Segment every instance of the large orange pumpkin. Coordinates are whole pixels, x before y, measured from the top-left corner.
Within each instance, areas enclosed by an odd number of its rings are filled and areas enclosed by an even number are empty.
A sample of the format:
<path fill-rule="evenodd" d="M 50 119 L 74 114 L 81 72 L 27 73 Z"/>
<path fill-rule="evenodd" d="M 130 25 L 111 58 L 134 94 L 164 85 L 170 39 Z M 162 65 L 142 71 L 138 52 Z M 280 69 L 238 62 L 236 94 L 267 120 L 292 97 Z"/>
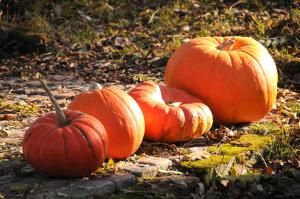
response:
<path fill-rule="evenodd" d="M 158 85 L 152 82 L 143 82 L 130 91 L 129 94 L 137 101 L 143 112 L 145 120 L 145 138 L 151 141 L 159 141 L 169 143 L 184 141 L 186 141 L 199 136 L 207 132 L 211 128 L 213 120 L 212 119 L 212 115 L 210 110 L 207 106 L 203 104 L 201 100 L 192 96 L 185 92 L 177 89 L 173 89 L 169 88 L 164 85 Z"/>
<path fill-rule="evenodd" d="M 241 123 L 254 121 L 263 118 L 275 102 L 277 90 L 277 71 L 274 61 L 266 49 L 259 43 L 252 38 L 244 37 L 201 37 L 190 41 L 178 48 L 168 61 L 165 76 L 166 84 L 171 87 L 182 89 L 202 99 L 209 107 L 212 111 L 215 120 L 219 123 Z"/>
<path fill-rule="evenodd" d="M 108 156 L 109 158 L 124 159 L 136 152 L 141 143 L 144 136 L 145 124 L 143 115 L 141 110 L 137 103 L 125 92 L 119 89 L 111 87 L 102 88 L 98 88 L 82 93 L 76 96 L 69 106 L 69 109 L 83 111 L 81 112 L 87 113 L 95 117 L 102 122 L 107 132 L 109 141 Z"/>
<path fill-rule="evenodd" d="M 108 140 L 106 132 L 102 124 L 95 118 L 89 115 L 77 111 L 65 110 L 63 113 L 55 101 L 54 104 L 57 113 L 53 112 L 49 113 L 37 119 L 26 132 L 22 144 L 23 151 L 25 159 L 36 169 L 50 176 L 61 177 L 67 176 L 72 177 L 88 176 L 99 167 L 101 166 L 106 156 L 108 145 Z"/>

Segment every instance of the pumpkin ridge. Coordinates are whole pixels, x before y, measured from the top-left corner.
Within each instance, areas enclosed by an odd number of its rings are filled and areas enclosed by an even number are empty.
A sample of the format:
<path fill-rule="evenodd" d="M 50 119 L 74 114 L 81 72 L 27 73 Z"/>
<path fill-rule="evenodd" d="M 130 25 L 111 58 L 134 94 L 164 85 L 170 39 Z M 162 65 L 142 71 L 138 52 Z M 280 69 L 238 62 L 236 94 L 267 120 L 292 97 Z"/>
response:
<path fill-rule="evenodd" d="M 76 126 L 72 127 L 79 132 L 80 135 L 84 138 L 83 141 L 84 139 L 86 143 L 93 156 L 94 161 L 97 161 L 98 160 L 97 155 L 96 155 L 92 146 L 89 140 L 87 135 L 85 133 L 80 127 Z"/>
<path fill-rule="evenodd" d="M 59 151 L 59 150 L 58 146 L 62 149 L 63 149 L 63 152 L 60 154 L 64 157 L 60 160 L 63 161 L 57 164 L 62 165 L 62 171 L 59 172 L 64 173 L 67 175 L 70 173 L 74 172 L 74 168 L 69 169 L 71 164 L 69 156 L 70 156 L 68 151 L 66 148 L 68 139 L 66 138 L 67 134 L 71 132 L 71 129 L 69 125 L 68 125 L 64 127 L 60 127 L 56 132 L 52 134 L 52 140 L 60 140 L 58 139 L 54 139 L 56 135 L 60 139 L 62 143 L 60 143 L 60 145 L 55 145 L 58 143 L 52 142 L 51 141 L 50 148 L 51 146 L 56 149 L 55 150 Z M 46 151 L 47 150 L 44 150 L 44 154 Z"/>
<path fill-rule="evenodd" d="M 212 71 L 211 69 L 210 71 L 211 71 L 207 82 L 211 82 L 211 81 L 213 78 L 213 76 L 215 72 L 217 69 L 217 67 L 213 67 Z M 221 50 L 217 50 L 216 55 L 214 58 L 215 59 L 217 59 L 222 51 Z M 207 87 L 207 91 L 205 92 L 209 93 L 207 92 L 212 92 L 213 90 L 211 89 L 211 85 Z M 194 84 L 193 83 L 190 83 L 190 85 L 187 87 L 191 87 L 189 86 Z M 191 77 L 190 80 L 190 82 L 191 82 L 193 81 Z M 202 99 L 206 101 L 208 99 Z M 195 67 L 197 67 L 196 65 Z M 196 94 L 195 96 L 197 96 Z"/>
<path fill-rule="evenodd" d="M 195 112 L 197 113 L 197 115 L 198 125 L 196 131 L 194 132 L 198 134 L 198 136 L 199 136 L 203 135 L 207 130 L 208 129 L 207 120 L 207 116 L 205 111 L 204 111 L 202 106 L 200 105 L 202 104 L 190 104 L 195 107 L 200 111 Z"/>
<path fill-rule="evenodd" d="M 204 117 L 206 121 L 205 124 L 205 126 L 204 130 L 201 135 L 202 135 L 206 132 L 212 127 L 213 121 L 213 116 L 209 108 L 209 107 L 204 104 L 200 104 L 202 105 L 199 105 L 203 113 L 203 115 L 206 117 Z"/>
<path fill-rule="evenodd" d="M 29 138 L 30 137 L 33 135 L 34 135 L 34 134 L 30 132 L 31 133 L 25 134 L 25 138 L 24 136 L 22 143 L 25 143 Z M 29 128 L 32 129 L 41 128 L 42 125 L 42 127 L 45 125 L 37 124 L 34 126 L 33 125 Z"/>
<path fill-rule="evenodd" d="M 66 142 L 66 138 L 64 133 L 60 134 L 62 135 L 62 137 L 64 148 L 64 152 L 66 160 L 66 162 L 69 168 L 70 163 L 69 162 L 69 158 L 67 150 Z"/>
<path fill-rule="evenodd" d="M 135 117 L 134 116 L 134 115 L 127 103 L 123 103 L 125 106 L 127 111 L 125 111 L 131 114 L 128 114 L 133 122 L 132 122 L 134 126 L 134 131 L 131 131 L 131 133 L 133 132 L 137 132 L 139 130 L 137 125 L 138 125 Z M 111 90 L 110 89 L 106 89 L 106 91 L 108 91 L 117 98 L 121 101 L 123 102 L 123 99 Z M 141 143 L 137 144 L 139 143 L 134 143 L 138 145 L 136 146 L 135 144 L 135 149 L 137 146 L 138 148 Z M 131 139 L 129 140 L 133 140 L 132 137 L 136 136 L 131 134 L 130 133 Z M 138 139 L 136 140 L 141 140 L 140 136 L 138 133 Z"/>
<path fill-rule="evenodd" d="M 49 128 L 44 135 L 39 137 L 40 139 L 35 140 L 35 141 L 38 145 L 38 147 L 32 147 L 36 149 L 37 156 L 39 156 L 38 160 L 43 160 L 41 159 L 46 156 L 43 155 L 43 151 L 42 148 L 46 146 L 48 146 L 43 143 L 45 142 L 50 138 L 52 138 L 55 134 L 59 133 L 58 132 L 54 130 L 55 132 L 56 133 L 51 133 L 51 131 Z M 43 170 L 45 167 L 45 163 L 43 162 L 38 163 L 42 165 L 41 169 L 42 168 Z M 31 153 L 29 154 L 34 154 L 32 153 Z M 31 157 L 30 159 L 32 159 Z"/>
<path fill-rule="evenodd" d="M 105 146 L 103 137 L 102 136 L 97 130 L 94 126 L 89 123 L 88 123 L 84 120 L 83 120 L 79 122 L 82 123 L 80 124 L 90 127 L 94 132 L 92 133 L 96 134 L 101 141 L 101 144 L 103 144 L 99 146 Z M 103 152 L 108 150 L 104 148 L 103 148 L 103 150 L 100 150 Z M 75 124 L 72 126 L 76 126 Z M 105 154 L 102 155 L 105 156 Z M 103 127 L 105 128 L 104 125 Z"/>
<path fill-rule="evenodd" d="M 43 130 L 43 131 L 42 131 L 38 134 L 31 133 L 32 136 L 35 136 L 35 139 L 31 139 L 28 141 L 32 141 L 30 142 L 29 143 L 31 144 L 26 144 L 27 149 L 25 150 L 29 152 L 26 154 L 30 154 L 28 155 L 32 154 L 31 152 L 34 148 L 35 150 L 35 145 L 39 145 L 39 139 L 43 137 L 47 134 L 51 134 L 48 132 L 50 132 L 55 129 L 48 129 L 48 127 L 46 126 L 44 126 L 44 130 L 43 129 L 39 129 L 42 130 Z M 33 132 L 31 130 L 31 128 L 29 132 Z M 32 142 L 33 142 L 34 143 L 30 143 Z M 27 158 L 30 159 L 32 158 Z M 39 127 L 38 125 L 37 127 Z"/>
<path fill-rule="evenodd" d="M 261 64 L 257 59 L 247 52 L 243 51 L 245 50 L 240 50 L 240 52 L 244 53 L 250 57 L 251 59 L 255 60 L 258 65 L 260 70 L 263 74 L 262 77 L 263 75 L 263 79 L 264 83 L 266 86 L 268 94 L 267 97 L 267 102 L 264 109 L 266 112 L 268 107 L 269 106 L 270 100 L 270 95 L 269 97 L 270 90 L 268 82 L 266 78 L 266 75 Z M 260 50 L 262 50 L 261 48 Z"/>
<path fill-rule="evenodd" d="M 230 107 L 230 110 L 229 115 L 230 113 L 229 117 L 231 121 L 232 120 L 234 119 L 235 106 L 234 99 L 234 95 L 235 93 L 233 87 L 232 87 L 230 91 L 231 93 L 231 95 L 228 95 L 231 97 L 229 101 L 230 101 L 230 106 L 228 108 Z M 227 51 L 227 55 L 228 55 L 230 61 L 230 65 L 233 70 L 237 69 L 235 67 L 235 63 L 232 58 L 231 56 L 232 56 L 230 52 L 231 51 Z M 234 83 L 234 79 L 233 74 L 231 71 L 230 76 L 231 74 L 230 79 L 232 83 L 233 85 Z"/>
<path fill-rule="evenodd" d="M 197 111 L 197 116 L 198 122 L 199 124 L 196 132 L 199 132 L 199 136 L 200 136 L 205 132 L 206 132 L 208 127 L 207 124 L 207 120 L 206 122 L 207 117 L 206 113 L 203 109 L 202 106 L 198 105 L 194 105 L 198 107 L 199 111 L 198 113 Z M 202 122 L 202 126 L 201 124 Z"/>
<path fill-rule="evenodd" d="M 198 127 L 199 123 L 198 125 L 198 121 L 197 124 L 195 132 L 193 128 L 194 125 L 192 125 L 196 122 L 193 121 L 193 116 L 194 116 L 192 112 L 193 111 L 191 111 L 185 106 L 184 106 L 185 104 L 181 105 L 180 106 L 180 107 L 184 114 L 184 118 L 185 120 L 183 128 L 182 127 L 183 131 L 189 126 L 192 126 L 190 130 L 190 135 L 193 135 L 196 131 Z M 190 123 L 188 125 L 187 120 L 188 116 L 187 116 L 188 114 L 191 115 Z M 186 137 L 182 140 L 184 141 L 188 139 L 187 138 L 190 136 L 188 135 L 186 135 L 183 133 L 181 134 Z"/>
<path fill-rule="evenodd" d="M 187 85 L 189 85 L 184 87 L 189 87 L 194 84 L 193 81 L 193 79 L 191 78 L 189 78 L 187 84 Z M 199 66 L 198 68 L 197 64 L 194 64 L 194 68 L 192 68 L 193 72 L 193 73 L 198 72 L 200 72 L 196 70 L 199 70 Z M 213 71 L 212 69 L 211 72 L 210 77 L 208 82 L 210 82 L 212 78 L 213 74 L 216 69 L 216 68 L 215 66 Z M 218 57 L 221 51 L 218 51 L 215 57 L 215 59 Z M 216 49 L 213 49 L 207 52 L 208 53 L 209 53 L 213 51 L 216 51 Z M 189 92 L 193 93 L 190 91 L 189 91 Z M 207 89 L 210 90 L 212 89 Z M 201 61 L 200 59 L 199 61 Z M 202 70 L 204 70 L 203 68 Z M 185 88 L 184 90 L 186 90 Z"/>

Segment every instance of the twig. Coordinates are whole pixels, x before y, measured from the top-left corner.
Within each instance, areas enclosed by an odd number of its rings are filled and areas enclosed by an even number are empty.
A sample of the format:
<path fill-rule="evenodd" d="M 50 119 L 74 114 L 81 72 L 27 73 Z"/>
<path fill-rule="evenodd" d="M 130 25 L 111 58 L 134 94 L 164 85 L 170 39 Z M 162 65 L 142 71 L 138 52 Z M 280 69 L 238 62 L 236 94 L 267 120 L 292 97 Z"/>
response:
<path fill-rule="evenodd" d="M 148 22 L 148 24 L 151 24 L 153 22 L 155 15 L 161 10 L 159 9 L 154 12 L 153 13 L 150 18 Z"/>
<path fill-rule="evenodd" d="M 268 166 L 264 158 L 260 152 L 256 151 L 256 152 L 260 157 L 265 166 L 265 167 L 269 167 Z"/>
<path fill-rule="evenodd" d="M 225 128 L 226 132 L 225 134 L 224 132 L 224 135 L 221 140 L 217 143 L 217 147 L 218 146 L 216 150 L 211 153 L 216 154 L 220 149 L 223 145 L 223 143 L 225 143 L 228 137 L 228 132 L 230 132 L 230 131 L 227 127 L 223 126 Z"/>

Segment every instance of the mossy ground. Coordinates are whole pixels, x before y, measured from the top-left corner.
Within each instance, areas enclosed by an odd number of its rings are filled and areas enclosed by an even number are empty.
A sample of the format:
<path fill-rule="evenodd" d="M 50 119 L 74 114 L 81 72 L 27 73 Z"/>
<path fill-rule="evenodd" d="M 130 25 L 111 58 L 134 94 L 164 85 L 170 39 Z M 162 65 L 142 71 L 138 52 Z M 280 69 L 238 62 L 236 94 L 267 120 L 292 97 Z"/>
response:
<path fill-rule="evenodd" d="M 208 152 L 212 152 L 211 156 L 203 160 L 191 161 L 182 162 L 181 165 L 185 167 L 197 169 L 205 169 L 218 166 L 221 164 L 225 164 L 229 162 L 233 158 L 237 158 L 241 161 L 243 161 L 243 153 L 248 152 L 261 152 L 269 144 L 274 140 L 274 137 L 270 135 L 261 135 L 251 134 L 242 135 L 239 139 L 237 139 L 231 143 L 223 144 L 219 146 L 212 146 L 208 148 Z M 212 154 L 216 152 L 218 154 Z"/>

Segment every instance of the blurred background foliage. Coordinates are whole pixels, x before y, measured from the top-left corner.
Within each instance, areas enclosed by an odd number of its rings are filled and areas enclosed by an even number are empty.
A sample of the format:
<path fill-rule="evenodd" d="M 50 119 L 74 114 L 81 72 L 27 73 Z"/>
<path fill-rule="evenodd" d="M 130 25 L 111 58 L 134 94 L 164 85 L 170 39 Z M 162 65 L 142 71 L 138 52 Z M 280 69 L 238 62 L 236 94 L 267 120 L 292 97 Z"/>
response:
<path fill-rule="evenodd" d="M 282 70 L 294 73 L 298 69 L 300 53 L 300 0 L 181 0 L 156 0 L 152 1 L 142 0 L 122 0 L 118 1 L 112 0 L 77 0 L 73 1 L 69 0 L 64 1 L 52 0 L 0 0 L 0 57 L 11 57 L 26 53 L 55 52 L 59 55 L 63 55 L 72 50 L 93 51 L 120 62 L 129 58 L 146 60 L 163 65 L 173 50 L 189 39 L 199 36 L 218 36 L 233 35 L 250 36 L 259 41 L 268 48 Z"/>

